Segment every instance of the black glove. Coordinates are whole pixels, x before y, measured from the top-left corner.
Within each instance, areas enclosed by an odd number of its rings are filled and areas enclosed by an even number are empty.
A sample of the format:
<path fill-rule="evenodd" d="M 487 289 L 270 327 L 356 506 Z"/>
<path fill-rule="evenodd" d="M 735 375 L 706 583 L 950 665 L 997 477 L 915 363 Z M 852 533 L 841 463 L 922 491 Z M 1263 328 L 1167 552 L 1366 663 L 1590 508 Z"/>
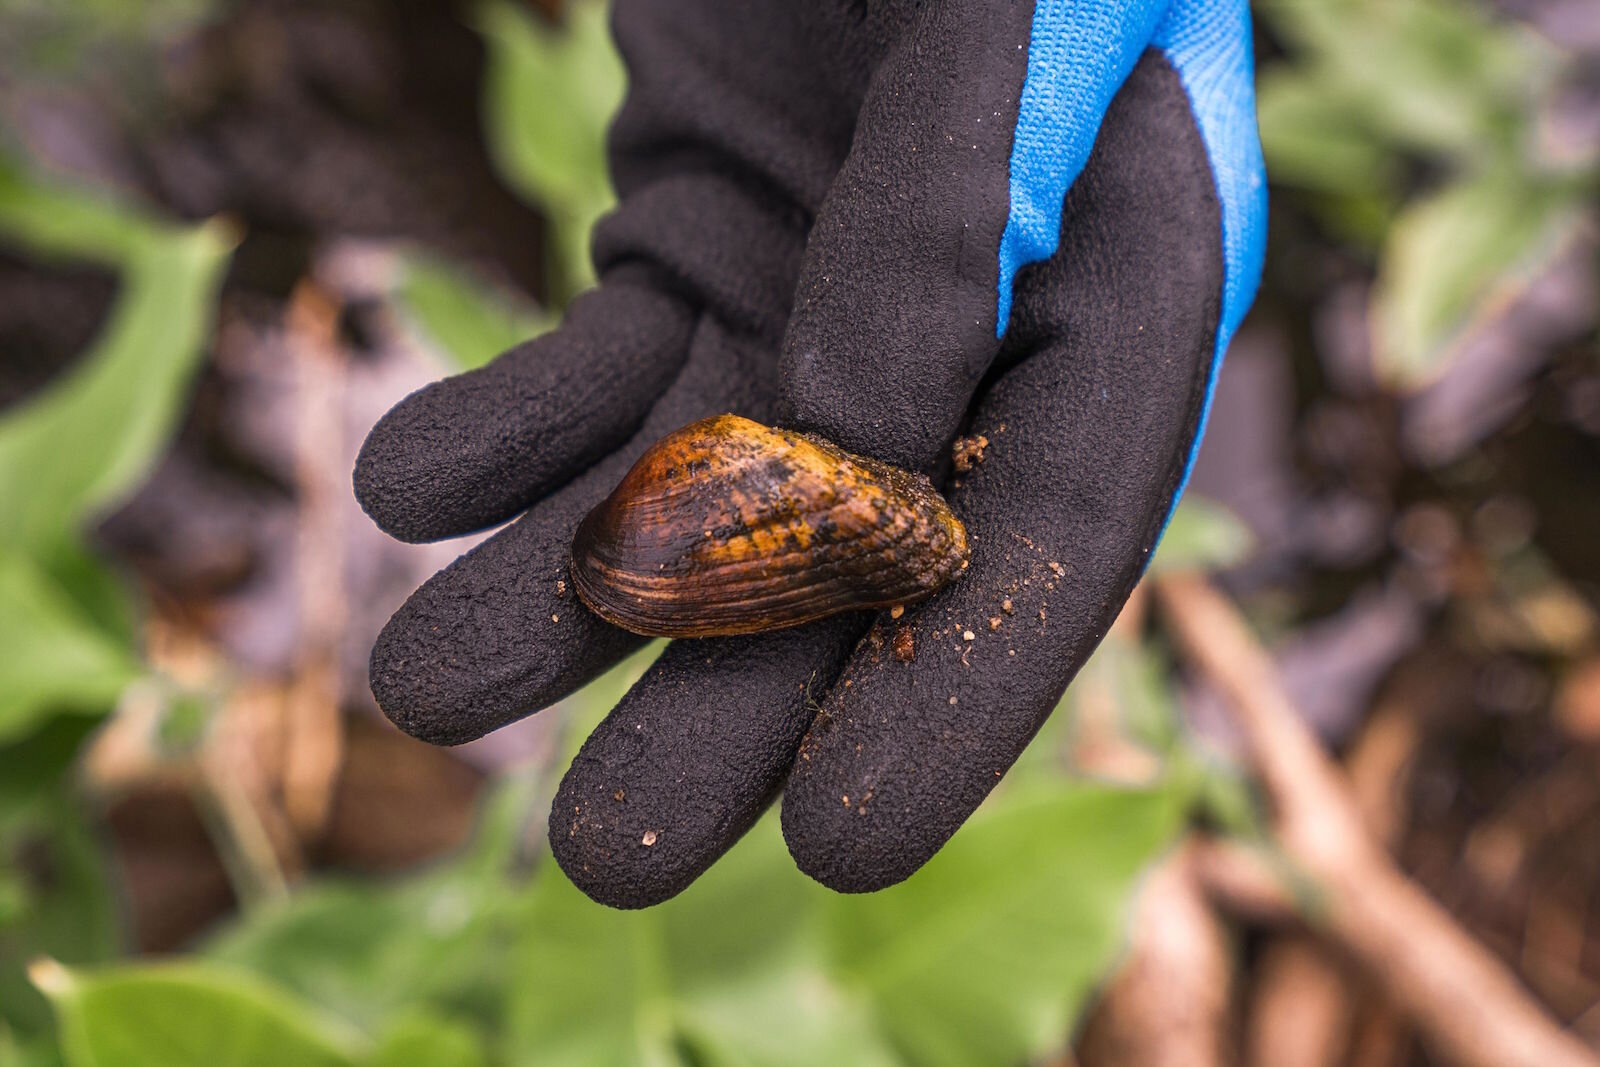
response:
<path fill-rule="evenodd" d="M 973 540 L 969 572 L 899 620 L 847 615 L 772 635 L 675 642 L 586 742 L 559 789 L 549 824 L 554 855 L 574 882 L 597 901 L 630 908 L 660 902 L 686 887 L 748 828 L 786 780 L 782 827 L 799 867 L 839 891 L 873 890 L 906 878 L 944 844 L 1017 758 L 1118 611 L 1150 555 L 1190 465 L 1217 360 L 1254 290 L 1264 219 L 1249 70 L 1249 16 L 1242 0 L 1193 3 L 617 0 L 615 28 L 632 80 L 611 138 L 612 167 L 621 204 L 594 235 L 599 287 L 574 302 L 562 327 L 479 370 L 437 383 L 402 401 L 370 434 L 355 472 L 357 495 L 382 528 L 407 541 L 453 536 L 527 512 L 423 585 L 387 625 L 372 654 L 373 693 L 406 732 L 436 743 L 463 743 L 558 700 L 640 644 L 578 603 L 567 572 L 573 530 L 651 442 L 690 421 L 726 411 L 820 433 L 846 448 L 941 477 Z M 959 432 L 988 439 L 980 460 L 950 481 L 950 444 Z M 899 627 L 911 633 L 910 663 L 888 648 Z"/>

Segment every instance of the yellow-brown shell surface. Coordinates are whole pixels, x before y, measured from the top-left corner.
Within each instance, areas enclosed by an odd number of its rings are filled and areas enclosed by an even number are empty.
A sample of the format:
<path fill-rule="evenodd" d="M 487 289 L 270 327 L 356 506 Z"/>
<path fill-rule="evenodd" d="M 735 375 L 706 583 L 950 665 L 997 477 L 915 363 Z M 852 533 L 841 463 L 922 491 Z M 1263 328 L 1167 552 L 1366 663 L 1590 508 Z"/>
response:
<path fill-rule="evenodd" d="M 577 592 L 592 610 L 619 627 L 652 636 L 695 637 L 752 633 L 797 625 L 844 611 L 886 607 L 929 596 L 965 569 L 969 549 L 964 527 L 926 477 L 844 451 L 818 437 L 770 428 L 738 416 L 724 415 L 692 423 L 651 446 L 608 497 L 585 517 L 574 538 L 572 573 Z"/>

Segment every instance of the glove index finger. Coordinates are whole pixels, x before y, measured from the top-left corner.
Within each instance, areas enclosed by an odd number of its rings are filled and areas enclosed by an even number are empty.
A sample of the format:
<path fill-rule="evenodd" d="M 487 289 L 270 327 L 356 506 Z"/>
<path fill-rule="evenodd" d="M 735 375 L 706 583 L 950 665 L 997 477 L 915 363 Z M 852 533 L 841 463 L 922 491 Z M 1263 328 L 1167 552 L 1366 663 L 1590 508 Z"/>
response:
<path fill-rule="evenodd" d="M 382 529 L 403 541 L 426 541 L 468 533 L 505 520 L 563 484 L 629 438 L 684 364 L 696 316 L 683 300 L 628 277 L 609 277 L 599 288 L 575 300 L 560 329 L 514 348 L 484 367 L 436 382 L 404 398 L 377 423 L 362 446 L 353 477 L 357 499 Z"/>
<path fill-rule="evenodd" d="M 867 93 L 851 151 L 813 226 L 783 350 L 785 416 L 798 428 L 817 431 L 853 451 L 929 472 L 956 431 L 1008 325 L 1013 277 L 1023 264 L 1047 258 L 1056 248 L 1063 196 L 1087 160 L 1107 105 L 1141 53 L 1165 4 L 1159 0 L 1038 0 L 1034 3 L 941 2 L 923 5 L 887 53 Z"/>

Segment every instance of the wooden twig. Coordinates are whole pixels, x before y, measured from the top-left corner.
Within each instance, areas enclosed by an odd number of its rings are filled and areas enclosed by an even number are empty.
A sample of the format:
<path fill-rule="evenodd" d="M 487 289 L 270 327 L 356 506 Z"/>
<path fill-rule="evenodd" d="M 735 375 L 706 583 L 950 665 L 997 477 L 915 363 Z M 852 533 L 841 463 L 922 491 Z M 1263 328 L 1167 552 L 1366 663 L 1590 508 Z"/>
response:
<path fill-rule="evenodd" d="M 1463 1067 L 1600 1067 L 1600 1057 L 1560 1028 L 1493 956 L 1390 862 L 1368 835 L 1343 777 L 1315 740 L 1287 696 L 1271 662 L 1234 607 L 1202 578 L 1189 575 L 1162 578 L 1156 589 L 1168 625 L 1186 654 L 1225 693 L 1247 745 L 1253 766 L 1274 808 L 1276 834 L 1290 858 L 1319 888 L 1319 906 L 1306 919 L 1365 969 L 1369 978 L 1414 1020 L 1423 1039 L 1437 1053 Z"/>
<path fill-rule="evenodd" d="M 221 651 L 192 627 L 155 614 L 145 624 L 146 655 L 152 670 L 169 681 L 130 685 L 113 716 L 91 742 L 82 765 L 83 783 L 90 793 L 106 803 L 119 796 L 173 787 L 189 790 L 237 896 L 246 906 L 281 898 L 305 865 L 300 843 L 278 804 L 282 757 L 283 692 L 275 684 L 228 681 Z M 175 697 L 184 693 L 194 700 L 219 701 L 193 741 L 173 748 L 160 736 Z"/>
<path fill-rule="evenodd" d="M 1157 868 L 1142 888 L 1135 909 L 1128 957 L 1091 1015 L 1077 1048 L 1080 1067 L 1216 1067 L 1236 1061 L 1229 1047 L 1233 964 L 1226 932 L 1197 881 L 1193 865 L 1193 846 L 1184 846 Z"/>
<path fill-rule="evenodd" d="M 242 906 L 250 907 L 286 897 L 288 886 L 305 872 L 306 859 L 299 838 L 278 801 L 284 755 L 284 690 L 277 684 L 257 681 L 238 684 L 230 693 L 202 747 L 194 757 L 199 777 L 196 803 Z"/>
<path fill-rule="evenodd" d="M 1228 913 L 1248 923 L 1270 927 L 1300 925 L 1302 911 L 1281 874 L 1258 848 L 1233 840 L 1196 835 L 1194 866 L 1196 878 L 1212 899 L 1225 906 Z"/>
<path fill-rule="evenodd" d="M 1297 929 L 1280 934 L 1262 952 L 1246 1017 L 1245 1060 L 1253 1067 L 1332 1067 L 1345 1061 L 1360 993 L 1348 970 L 1327 945 Z M 1393 849 L 1408 819 L 1405 784 L 1420 737 L 1418 705 L 1439 696 L 1434 662 L 1424 661 L 1411 671 L 1402 671 L 1376 705 L 1345 763 L 1351 798 L 1371 839 L 1387 850 Z"/>
<path fill-rule="evenodd" d="M 295 465 L 298 510 L 296 560 L 300 626 L 295 674 L 286 692 L 283 809 L 303 841 L 316 841 L 327 825 L 344 753 L 338 652 L 346 621 L 342 500 L 348 493 L 348 477 L 340 460 L 343 455 L 344 361 L 338 347 L 339 299 L 309 279 L 294 288 L 286 314 L 286 341 L 297 371 Z"/>
<path fill-rule="evenodd" d="M 1252 1067 L 1334 1067 L 1344 1061 L 1353 1008 L 1348 982 L 1329 958 L 1328 948 L 1301 931 L 1279 936 L 1263 949 L 1255 967 L 1254 993 L 1247 1007 L 1244 1062 Z"/>
<path fill-rule="evenodd" d="M 1231 1047 L 1234 967 L 1227 933 L 1195 871 L 1196 843 L 1190 841 L 1166 858 L 1143 883 L 1135 902 L 1126 957 L 1094 1005 L 1075 1044 L 1077 1067 L 1218 1067 L 1235 1062 Z M 1078 770 L 1119 781 L 1145 783 L 1161 773 L 1159 757 L 1128 739 L 1111 673 L 1102 669 L 1079 679 L 1073 761 Z M 1148 613 L 1150 595 L 1141 585 L 1124 606 L 1101 649 L 1135 647 Z"/>

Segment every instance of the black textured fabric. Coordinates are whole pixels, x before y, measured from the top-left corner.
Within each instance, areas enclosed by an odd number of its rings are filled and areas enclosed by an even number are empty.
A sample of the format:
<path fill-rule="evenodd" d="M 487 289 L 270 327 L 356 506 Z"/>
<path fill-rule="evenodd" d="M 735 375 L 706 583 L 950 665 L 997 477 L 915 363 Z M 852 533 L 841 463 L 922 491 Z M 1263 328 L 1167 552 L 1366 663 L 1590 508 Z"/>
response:
<path fill-rule="evenodd" d="M 619 0 L 615 10 L 617 40 L 629 65 L 630 90 L 611 134 L 610 154 L 621 205 L 596 228 L 595 255 L 603 284 L 576 302 L 558 331 L 509 352 L 484 369 L 438 382 L 405 399 L 378 423 L 362 449 L 354 477 L 358 500 L 383 529 L 407 541 L 468 533 L 529 509 L 524 516 L 423 585 L 393 617 L 374 646 L 370 669 L 373 691 L 385 713 L 410 734 L 438 743 L 462 743 L 554 702 L 637 647 L 638 640 L 592 617 L 573 595 L 565 573 L 572 530 L 650 442 L 684 423 L 729 410 L 768 422 L 776 418 L 777 354 L 810 222 L 845 154 L 875 45 L 889 30 L 862 33 L 850 11 L 775 2 L 728 6 L 708 0 L 671 3 Z"/>
<path fill-rule="evenodd" d="M 995 327 L 998 250 L 1009 207 L 1009 155 L 1026 65 L 1032 3 L 944 3 L 927 5 L 896 41 L 871 82 L 850 152 L 813 228 L 783 349 L 784 422 L 826 435 L 842 446 L 911 469 L 933 470 L 999 345 Z"/>
<path fill-rule="evenodd" d="M 904 664 L 869 640 L 830 692 L 800 750 L 783 802 L 783 828 L 792 853 L 803 870 L 840 891 L 872 890 L 902 880 L 926 862 L 983 800 L 1026 746 L 1121 608 L 1156 541 L 1194 433 L 1207 382 L 1207 355 L 1215 337 L 1222 265 L 1220 219 L 1206 157 L 1175 72 L 1154 53 L 1142 60 L 1111 106 L 1089 164 L 1067 197 L 1060 249 L 1051 260 L 1022 271 L 1004 358 L 1017 361 L 985 392 L 970 430 L 989 439 L 985 454 L 949 496 L 972 537 L 973 555 L 967 575 L 890 626 L 912 632 L 915 660 Z"/>
<path fill-rule="evenodd" d="M 590 736 L 564 778 L 551 810 L 549 832 L 554 855 L 575 884 L 597 901 L 619 907 L 637 907 L 669 899 L 704 871 L 752 825 L 782 782 L 800 739 L 866 622 L 857 615 L 755 637 L 676 641 Z"/>
<path fill-rule="evenodd" d="M 618 0 L 614 14 L 616 37 L 629 66 L 630 90 L 610 136 L 613 176 L 622 204 L 597 229 L 594 248 L 602 285 L 573 303 L 560 330 L 512 350 L 487 367 L 434 384 L 401 401 L 370 433 L 355 470 L 356 497 L 381 528 L 402 540 L 423 541 L 467 533 L 510 518 L 575 477 L 629 438 L 681 368 L 696 321 L 704 315 L 776 341 L 785 323 L 807 229 L 848 147 L 861 91 L 888 28 L 863 34 L 845 5 L 727 4 L 706 0 Z"/>
<path fill-rule="evenodd" d="M 847 616 L 776 635 L 675 643 L 588 740 L 560 786 L 549 824 L 557 861 L 587 894 L 614 907 L 645 907 L 680 891 L 735 841 L 784 787 L 784 830 L 800 867 L 838 890 L 872 889 L 906 877 L 954 832 L 1024 746 L 1121 605 L 1159 531 L 1201 408 L 1222 277 L 1219 215 L 1203 150 L 1178 79 L 1161 58 L 1147 55 L 1110 110 L 1089 168 L 1070 194 L 1059 254 L 1022 272 L 1004 346 L 994 341 L 995 250 L 1005 221 L 1009 149 L 1032 4 L 618 0 L 615 29 L 630 70 L 630 93 L 612 133 L 611 157 L 622 204 L 595 234 L 602 284 L 558 331 L 480 371 L 424 389 L 383 419 L 366 446 L 355 478 L 364 507 L 398 537 L 441 537 L 528 512 L 424 585 L 389 623 L 372 654 L 372 685 L 383 709 L 409 733 L 440 743 L 464 742 L 561 698 L 639 644 L 582 608 L 565 573 L 572 530 L 650 442 L 685 423 L 723 410 L 820 431 L 854 450 L 938 473 L 956 431 L 967 423 L 991 445 L 951 494 L 975 541 L 968 575 L 897 623 Z M 916 651 L 910 664 L 885 653 L 897 625 L 911 629 Z"/>
<path fill-rule="evenodd" d="M 404 399 L 383 417 L 364 442 L 353 477 L 359 502 L 385 531 L 405 541 L 424 541 L 471 532 L 507 518 L 623 443 L 682 364 L 693 320 L 687 307 L 672 297 L 641 286 L 610 282 L 574 301 L 560 332 L 519 346 L 484 367 L 429 386 Z"/>

